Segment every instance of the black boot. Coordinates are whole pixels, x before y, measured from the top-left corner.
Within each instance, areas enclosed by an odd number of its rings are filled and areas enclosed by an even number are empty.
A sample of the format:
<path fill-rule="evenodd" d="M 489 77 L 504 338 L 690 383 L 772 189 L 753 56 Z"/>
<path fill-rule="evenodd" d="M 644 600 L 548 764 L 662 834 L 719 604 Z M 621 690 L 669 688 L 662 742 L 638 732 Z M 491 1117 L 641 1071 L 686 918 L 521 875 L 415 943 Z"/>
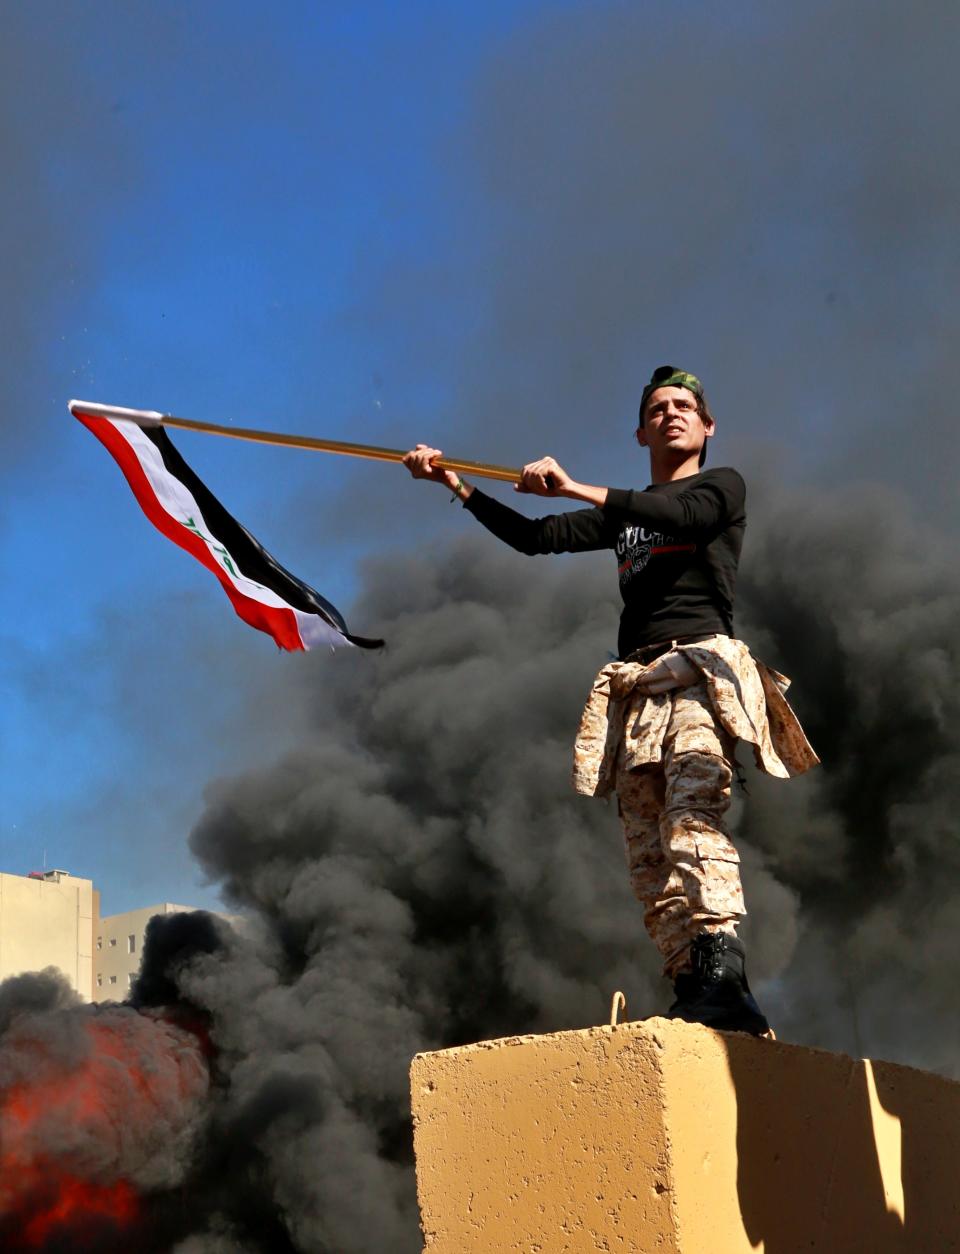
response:
<path fill-rule="evenodd" d="M 693 942 L 691 950 L 692 972 L 678 974 L 674 984 L 676 999 L 666 1016 L 726 1031 L 741 1031 L 760 1036 L 769 1032 L 769 1024 L 750 991 L 745 974 L 745 952 L 742 943 L 734 936 L 723 933 L 700 933 Z"/>

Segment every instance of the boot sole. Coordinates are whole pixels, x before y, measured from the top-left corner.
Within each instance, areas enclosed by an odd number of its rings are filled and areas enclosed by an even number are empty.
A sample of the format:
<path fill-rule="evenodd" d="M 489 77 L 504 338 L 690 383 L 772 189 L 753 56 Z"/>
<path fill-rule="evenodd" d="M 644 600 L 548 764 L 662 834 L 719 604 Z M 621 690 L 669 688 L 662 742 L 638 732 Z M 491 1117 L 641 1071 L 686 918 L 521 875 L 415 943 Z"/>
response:
<path fill-rule="evenodd" d="M 721 1018 L 712 1022 L 706 1019 L 698 1018 L 682 1014 L 668 1014 L 666 1017 L 710 1028 L 715 1031 L 730 1032 L 742 1032 L 760 1038 L 777 1039 L 765 1017 L 742 1017 L 725 1021 Z"/>

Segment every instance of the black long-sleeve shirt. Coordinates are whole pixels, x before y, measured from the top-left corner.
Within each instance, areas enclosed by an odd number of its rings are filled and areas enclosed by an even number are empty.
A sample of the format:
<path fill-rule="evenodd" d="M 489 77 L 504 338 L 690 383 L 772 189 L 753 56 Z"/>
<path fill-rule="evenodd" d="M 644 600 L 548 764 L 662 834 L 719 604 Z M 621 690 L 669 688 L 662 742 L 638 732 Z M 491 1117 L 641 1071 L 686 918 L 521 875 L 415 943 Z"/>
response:
<path fill-rule="evenodd" d="M 733 468 L 716 468 L 673 482 L 651 485 L 642 491 L 610 489 L 604 506 L 530 519 L 475 488 L 465 506 L 492 534 L 527 555 L 612 549 L 616 553 L 621 594 L 624 602 L 617 645 L 622 659 L 640 647 L 684 636 L 718 633 L 733 635 L 733 608 L 736 574 L 746 521 L 744 480 Z"/>

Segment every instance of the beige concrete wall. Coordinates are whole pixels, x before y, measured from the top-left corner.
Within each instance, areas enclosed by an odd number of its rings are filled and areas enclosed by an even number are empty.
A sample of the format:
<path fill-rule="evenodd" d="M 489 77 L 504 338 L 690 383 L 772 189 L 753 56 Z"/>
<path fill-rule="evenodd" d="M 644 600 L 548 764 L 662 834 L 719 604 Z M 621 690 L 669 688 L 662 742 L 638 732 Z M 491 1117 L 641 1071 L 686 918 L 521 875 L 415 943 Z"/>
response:
<path fill-rule="evenodd" d="M 417 1056 L 411 1069 L 418 1193 L 428 1254 L 489 1254 L 493 1251 L 522 1251 L 526 1254 L 595 1254 L 600 1251 L 670 1254 L 790 1254 L 807 1249 L 827 1254 L 905 1254 L 960 1250 L 960 1194 L 954 1184 L 960 1153 L 960 1085 L 911 1069 L 656 1019 L 540 1037 L 521 1037 Z"/>
<path fill-rule="evenodd" d="M 87 1000 L 91 999 L 94 985 L 93 976 L 94 935 L 98 906 L 97 896 L 90 880 L 65 874 L 54 874 L 44 879 L 1 873 L 0 878 L 0 979 L 53 966 L 61 970 L 76 991 Z"/>
<path fill-rule="evenodd" d="M 94 940 L 93 997 L 94 1001 L 121 1000 L 126 998 L 139 969 L 146 927 L 152 916 L 193 911 L 194 907 L 166 902 L 102 918 Z"/>

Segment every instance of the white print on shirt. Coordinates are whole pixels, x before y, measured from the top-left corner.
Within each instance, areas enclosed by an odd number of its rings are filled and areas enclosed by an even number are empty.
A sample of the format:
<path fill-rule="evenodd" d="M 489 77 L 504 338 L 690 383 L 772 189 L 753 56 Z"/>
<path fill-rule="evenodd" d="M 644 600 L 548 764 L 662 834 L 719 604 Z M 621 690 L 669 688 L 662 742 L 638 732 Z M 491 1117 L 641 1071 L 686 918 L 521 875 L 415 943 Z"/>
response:
<path fill-rule="evenodd" d="M 615 546 L 618 562 L 618 575 L 620 584 L 624 585 L 644 569 L 652 557 L 670 553 L 692 553 L 696 551 L 696 544 L 692 542 L 685 543 L 668 534 L 649 530 L 639 525 L 627 525 L 620 530 Z"/>

